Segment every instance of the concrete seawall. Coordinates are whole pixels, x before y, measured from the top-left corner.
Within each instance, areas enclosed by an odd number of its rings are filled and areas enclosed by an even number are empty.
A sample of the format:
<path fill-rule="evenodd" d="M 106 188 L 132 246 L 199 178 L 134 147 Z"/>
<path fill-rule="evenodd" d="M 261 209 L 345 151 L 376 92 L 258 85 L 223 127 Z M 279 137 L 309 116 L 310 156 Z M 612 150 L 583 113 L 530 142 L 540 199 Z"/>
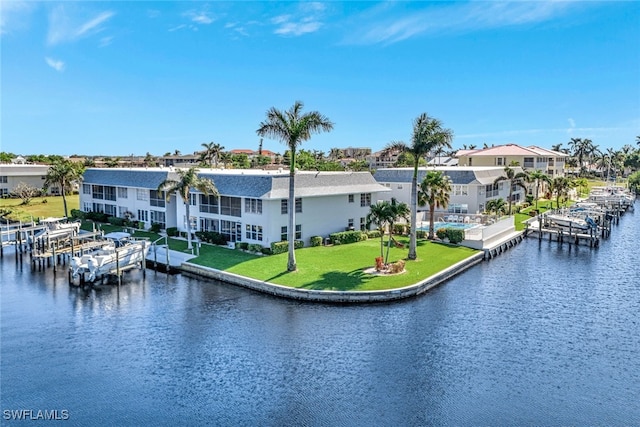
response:
<path fill-rule="evenodd" d="M 309 290 L 289 287 L 258 280 L 187 262 L 183 263 L 179 268 L 188 275 L 210 278 L 272 295 L 291 299 L 314 302 L 339 303 L 361 303 L 393 301 L 419 295 L 440 284 L 461 272 L 483 261 L 485 253 L 479 252 L 457 263 L 450 267 L 427 278 L 415 284 L 400 288 L 389 290 L 367 291 L 333 291 Z"/>

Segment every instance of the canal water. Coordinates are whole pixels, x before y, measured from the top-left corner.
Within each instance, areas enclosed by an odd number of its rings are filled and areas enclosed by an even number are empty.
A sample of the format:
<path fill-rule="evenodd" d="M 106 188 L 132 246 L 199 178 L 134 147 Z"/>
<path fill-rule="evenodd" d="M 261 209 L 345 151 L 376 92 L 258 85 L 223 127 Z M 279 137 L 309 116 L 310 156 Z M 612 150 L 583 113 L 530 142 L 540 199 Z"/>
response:
<path fill-rule="evenodd" d="M 482 263 L 421 297 L 387 304 L 348 306 L 303 303 L 278 299 L 220 283 L 148 271 L 145 279 L 139 270 L 126 275 L 126 284 L 88 291 L 68 287 L 66 274 L 31 270 L 30 263 L 18 264 L 11 253 L 1 261 L 1 425 L 14 425 L 18 413 L 31 419 L 43 416 L 69 418 L 52 424 L 95 426 L 189 425 L 246 426 L 261 425 L 349 426 L 362 425 L 416 426 L 437 425 L 598 425 L 617 426 L 640 425 L 640 266 L 639 262 L 640 212 L 626 214 L 598 249 L 529 239 L 493 260 Z"/>

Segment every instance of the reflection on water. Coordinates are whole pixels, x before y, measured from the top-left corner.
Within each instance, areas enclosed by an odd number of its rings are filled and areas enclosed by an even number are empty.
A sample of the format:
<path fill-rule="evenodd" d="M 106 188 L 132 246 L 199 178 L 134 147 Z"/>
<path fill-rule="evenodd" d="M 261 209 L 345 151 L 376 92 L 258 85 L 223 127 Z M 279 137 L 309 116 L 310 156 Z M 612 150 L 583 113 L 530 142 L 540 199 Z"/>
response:
<path fill-rule="evenodd" d="M 68 287 L 66 274 L 31 270 L 29 263 L 16 263 L 13 255 L 6 255 L 1 264 L 1 409 L 69 410 L 67 425 L 473 425 L 633 425 L 640 421 L 637 397 L 640 393 L 640 269 L 635 252 L 640 238 L 638 214 L 627 214 L 609 238 L 597 250 L 529 239 L 498 258 L 480 265 L 421 297 L 401 302 L 363 306 L 321 305 L 282 300 L 227 285 L 148 271 L 145 280 L 139 270 L 127 274 L 125 284 L 88 291 Z"/>

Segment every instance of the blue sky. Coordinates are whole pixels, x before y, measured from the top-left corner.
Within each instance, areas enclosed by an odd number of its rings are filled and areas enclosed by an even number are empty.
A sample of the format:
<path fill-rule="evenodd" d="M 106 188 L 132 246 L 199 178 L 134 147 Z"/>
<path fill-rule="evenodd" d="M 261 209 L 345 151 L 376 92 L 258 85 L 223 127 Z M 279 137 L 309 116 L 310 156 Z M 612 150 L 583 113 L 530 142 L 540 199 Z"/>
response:
<path fill-rule="evenodd" d="M 512 143 L 550 147 L 574 137 L 589 138 L 602 149 L 632 144 L 640 133 L 640 2 L 553 1 L 549 2 L 291 2 L 25 2 L 1 0 L 1 150 L 20 154 L 159 155 L 176 150 L 190 154 L 211 140 L 227 148 L 258 148 L 259 138 L 255 132 L 270 106 L 286 110 L 298 99 L 305 103 L 305 111 L 318 110 L 334 122 L 334 130 L 303 143 L 302 148 L 327 151 L 333 147 L 370 147 L 377 151 L 393 140 L 409 141 L 413 119 L 424 111 L 454 131 L 453 146 Z M 285 148 L 279 141 L 264 140 L 264 148 L 283 153 Z"/>

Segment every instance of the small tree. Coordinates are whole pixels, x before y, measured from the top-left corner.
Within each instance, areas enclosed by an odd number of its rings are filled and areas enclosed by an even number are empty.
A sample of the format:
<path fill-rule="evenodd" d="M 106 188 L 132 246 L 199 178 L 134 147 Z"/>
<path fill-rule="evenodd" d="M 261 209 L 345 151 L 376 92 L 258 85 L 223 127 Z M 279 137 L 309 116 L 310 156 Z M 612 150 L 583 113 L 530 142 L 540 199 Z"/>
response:
<path fill-rule="evenodd" d="M 34 197 L 38 196 L 42 191 L 23 182 L 20 182 L 13 190 L 14 195 L 22 200 L 22 205 L 28 205 Z"/>

